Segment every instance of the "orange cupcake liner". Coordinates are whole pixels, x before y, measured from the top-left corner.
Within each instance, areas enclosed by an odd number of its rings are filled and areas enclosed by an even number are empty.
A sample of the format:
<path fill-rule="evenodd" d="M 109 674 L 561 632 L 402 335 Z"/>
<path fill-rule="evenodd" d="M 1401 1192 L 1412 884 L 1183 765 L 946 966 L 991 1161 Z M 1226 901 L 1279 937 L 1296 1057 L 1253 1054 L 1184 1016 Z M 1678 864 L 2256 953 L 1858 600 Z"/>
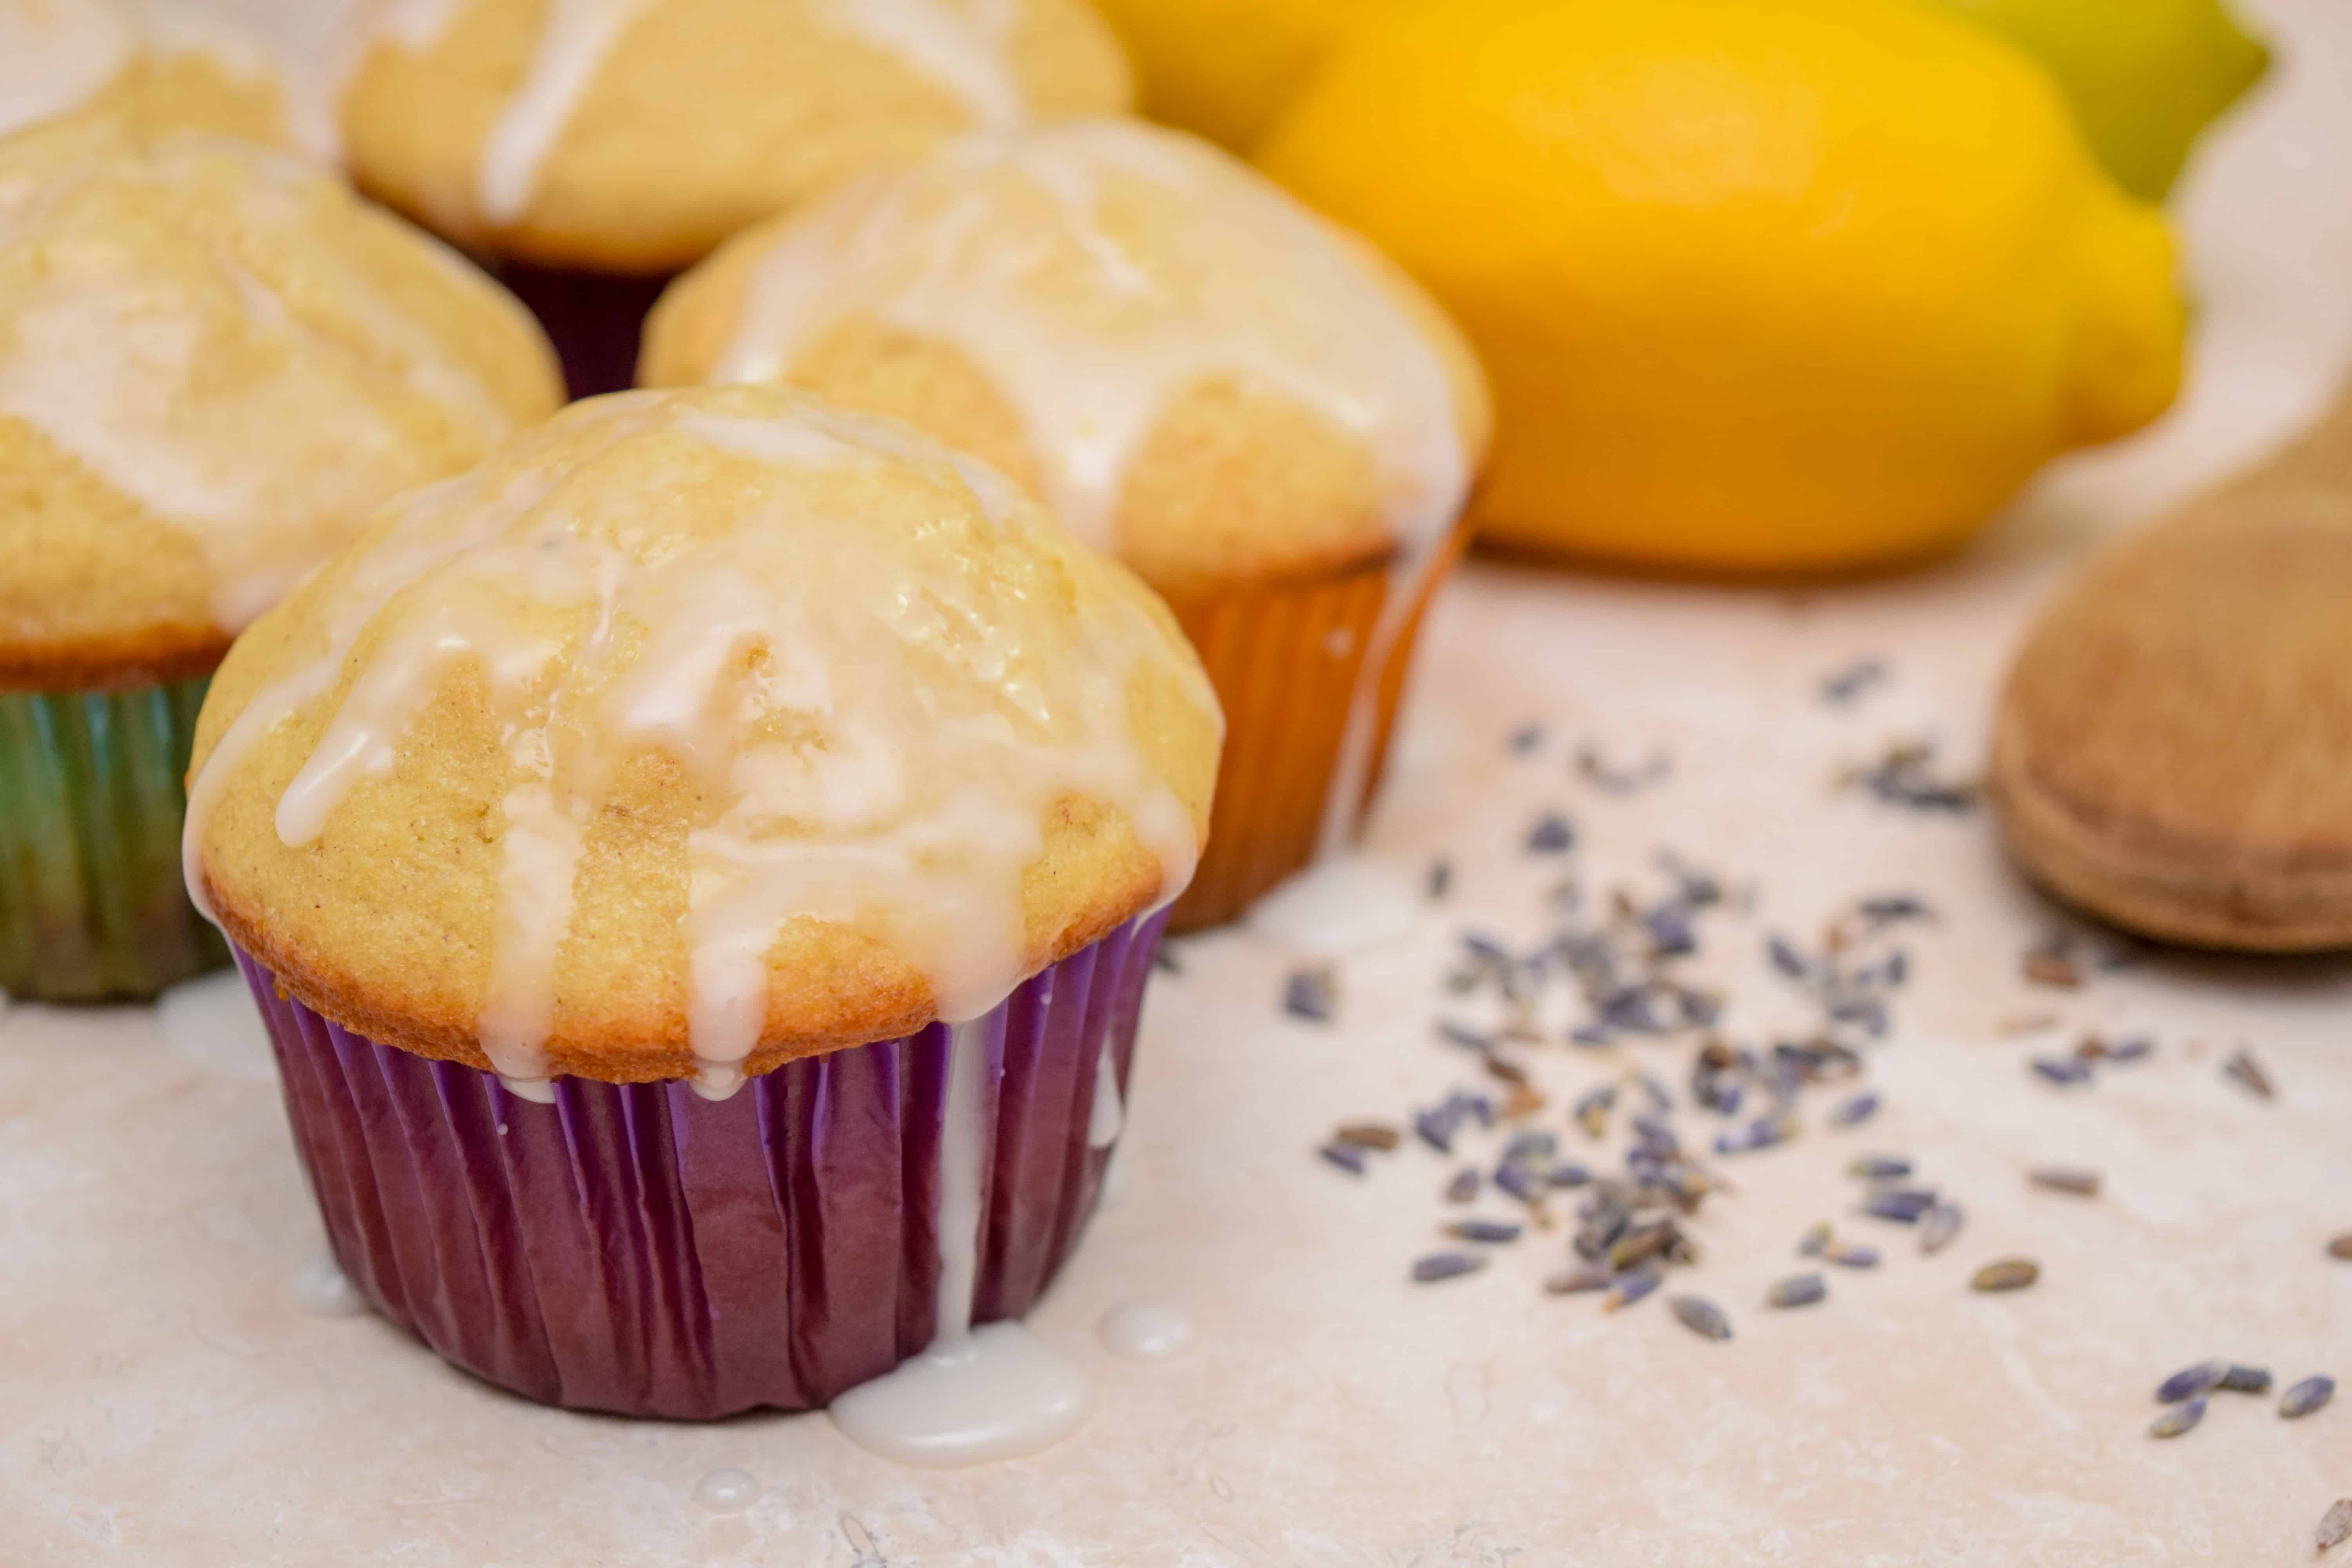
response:
<path fill-rule="evenodd" d="M 1223 923 L 1314 858 L 1350 708 L 1391 584 L 1384 562 L 1321 579 L 1255 588 L 1172 605 L 1180 625 L 1200 656 L 1224 709 L 1227 729 L 1206 849 L 1192 883 L 1172 907 L 1171 930 L 1181 933 Z M 1376 792 L 1426 607 L 1460 556 L 1467 532 L 1458 527 L 1444 544 L 1376 676 L 1374 734 L 1363 790 L 1353 808 L 1359 819 Z"/>

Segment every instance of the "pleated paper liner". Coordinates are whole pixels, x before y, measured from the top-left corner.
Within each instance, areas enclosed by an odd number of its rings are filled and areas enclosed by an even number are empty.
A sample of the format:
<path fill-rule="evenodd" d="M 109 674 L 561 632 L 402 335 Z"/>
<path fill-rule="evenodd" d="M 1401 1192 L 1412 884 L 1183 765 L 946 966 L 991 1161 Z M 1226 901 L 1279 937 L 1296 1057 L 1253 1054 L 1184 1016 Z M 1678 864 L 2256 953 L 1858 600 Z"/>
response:
<path fill-rule="evenodd" d="M 1200 656 L 1223 707 L 1227 727 L 1206 851 L 1191 885 L 1173 908 L 1171 929 L 1181 933 L 1223 923 L 1313 859 L 1352 699 L 1391 584 L 1388 570 L 1378 564 L 1327 578 L 1172 604 L 1178 621 Z M 1458 559 L 1465 536 L 1458 528 L 1430 571 L 1421 596 L 1391 647 L 1373 691 L 1377 719 L 1363 792 L 1350 808 L 1360 814 L 1377 791 L 1421 625 L 1432 598 Z"/>
<path fill-rule="evenodd" d="M 188 903 L 181 874 L 180 835 L 184 811 L 184 776 L 208 676 L 173 684 L 112 691 L 0 694 L 0 990 L 20 998 L 74 1003 L 146 997 L 182 979 L 227 963 L 226 948 Z"/>
<path fill-rule="evenodd" d="M 812 1409 L 923 1350 L 932 1339 L 949 1033 L 945 1026 L 786 1064 L 713 1102 L 679 1082 L 624 1085 L 559 1078 L 551 1106 L 517 1098 L 493 1074 L 368 1042 L 279 994 L 272 975 L 239 953 L 278 1054 L 294 1134 L 339 1264 L 374 1306 L 458 1367 L 536 1401 L 635 1415 L 700 1419 L 761 1407 Z M 1088 1142 L 1098 1064 L 1108 1056 L 1124 1085 L 1164 912 L 1138 921 L 1025 982 L 986 1021 L 988 1158 L 975 1322 L 1023 1316 L 1053 1281 L 1090 1214 L 1111 1148 Z"/>

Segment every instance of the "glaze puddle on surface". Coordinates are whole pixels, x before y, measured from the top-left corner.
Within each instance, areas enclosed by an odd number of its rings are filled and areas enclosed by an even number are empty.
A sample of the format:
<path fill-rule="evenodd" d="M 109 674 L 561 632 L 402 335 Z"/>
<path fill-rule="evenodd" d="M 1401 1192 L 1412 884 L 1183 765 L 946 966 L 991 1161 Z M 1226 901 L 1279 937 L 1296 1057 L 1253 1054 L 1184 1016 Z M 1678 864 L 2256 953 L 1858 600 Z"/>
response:
<path fill-rule="evenodd" d="M 304 1311 L 318 1317 L 346 1317 L 361 1315 L 369 1310 L 369 1303 L 331 1257 L 323 1252 L 299 1269 L 289 1282 L 290 1290 Z"/>
<path fill-rule="evenodd" d="M 953 1027 L 940 1154 L 940 1270 L 933 1341 L 926 1350 L 892 1371 L 839 1395 L 828 1409 L 835 1426 L 861 1447 L 903 1464 L 936 1468 L 956 1467 L 1033 1454 L 1076 1432 L 1092 1411 L 1092 1391 L 1082 1371 L 1013 1321 L 971 1326 L 978 1273 L 987 1148 L 989 1044 L 984 1023 L 961 1023 Z"/>
<path fill-rule="evenodd" d="M 1121 1303 L 1107 1311 L 1098 1323 L 1097 1336 L 1105 1350 L 1129 1360 L 1157 1361 L 1171 1358 L 1189 1347 L 1193 1338 L 1193 1327 L 1187 1314 L 1168 1302 L 1146 1299 Z"/>
<path fill-rule="evenodd" d="M 727 1468 L 715 1470 L 703 1476 L 693 1489 L 693 1500 L 700 1507 L 710 1513 L 726 1514 L 740 1512 L 751 1507 L 760 1498 L 761 1488 L 754 1477 L 740 1468 Z"/>

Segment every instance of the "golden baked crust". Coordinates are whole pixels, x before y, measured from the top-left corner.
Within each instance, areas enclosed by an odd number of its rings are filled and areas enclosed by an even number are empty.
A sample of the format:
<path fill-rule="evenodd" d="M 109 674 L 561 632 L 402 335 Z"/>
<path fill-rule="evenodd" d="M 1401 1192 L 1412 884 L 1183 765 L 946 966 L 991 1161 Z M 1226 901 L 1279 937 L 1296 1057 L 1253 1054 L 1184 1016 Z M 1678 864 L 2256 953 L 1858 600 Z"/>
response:
<path fill-rule="evenodd" d="M 2017 655 L 1998 715 L 1991 783 L 2008 840 L 2027 869 L 2058 894 L 2118 923 L 2165 939 L 2219 947 L 2282 952 L 2352 946 L 2352 400 L 2345 401 L 2304 441 L 2095 560 L 2045 612 Z"/>
<path fill-rule="evenodd" d="M 986 38 L 988 8 L 967 0 L 923 0 L 932 17 L 919 47 L 892 47 L 884 34 L 857 26 L 863 0 L 646 0 L 592 64 L 583 87 L 550 122 L 553 141 L 535 165 L 518 214 L 499 215 L 482 197 L 495 139 L 547 48 L 551 0 L 467 0 L 435 37 L 416 39 L 388 32 L 374 42 L 345 92 L 341 118 L 352 168 L 364 189 L 467 245 L 544 264 L 619 271 L 665 272 L 689 264 L 747 224 L 786 206 L 851 170 L 905 158 L 982 121 L 988 105 L 952 85 L 959 69 L 1005 90 L 1013 111 L 1045 119 L 1122 111 L 1131 100 L 1126 62 L 1109 31 L 1080 0 L 1017 0 L 1003 37 Z M 927 66 L 922 52 L 951 47 L 961 38 L 972 49 Z M 870 7 L 904 19 L 912 6 Z"/>
<path fill-rule="evenodd" d="M 1470 347 L 1424 292 L 1371 247 L 1314 219 L 1246 167 L 1192 138 L 1128 121 L 1035 128 L 1004 137 L 1000 153 L 961 145 L 754 226 L 673 284 L 649 318 L 639 380 L 652 386 L 773 374 L 847 405 L 895 416 L 987 459 L 1088 533 L 1086 508 L 1057 493 L 1078 459 L 1040 452 L 1064 420 L 1072 446 L 1092 443 L 1096 405 L 1123 420 L 1122 399 L 1150 399 L 1145 429 L 1124 458 L 1097 540 L 1176 601 L 1339 575 L 1442 538 L 1487 439 L 1491 413 Z M 1382 487 L 1416 441 L 1452 447 L 1451 498 L 1423 522 L 1402 524 Z M 1389 353 L 1326 364 L 1295 324 L 1318 311 L 1348 311 L 1359 343 L 1387 336 Z M 1377 437 L 1341 426 L 1332 408 L 1422 386 Z M 786 289 L 791 308 L 777 321 L 763 317 L 762 288 Z"/>
<path fill-rule="evenodd" d="M 513 428 L 544 416 L 562 403 L 554 359 L 533 321 L 504 291 L 429 239 L 357 201 L 334 182 L 272 152 L 189 132 L 148 139 L 123 119 L 72 117 L 0 142 L 0 688 L 57 689 L 173 678 L 206 668 L 243 623 L 343 542 L 383 497 L 460 469 Z"/>
<path fill-rule="evenodd" d="M 1173 892 L 1205 834 L 1221 724 L 1198 665 L 1165 609 L 1130 573 L 1077 545 L 1000 480 L 913 433 L 775 388 L 735 387 L 592 399 L 507 446 L 469 476 L 388 509 L 354 547 L 254 626 L 221 666 L 197 730 L 190 818 L 197 880 L 231 935 L 306 1004 L 366 1037 L 433 1057 L 516 1071 L 499 1043 L 526 953 L 551 952 L 528 1067 L 619 1082 L 690 1076 L 711 1062 L 712 954 L 728 952 L 727 901 L 764 876 L 744 865 L 855 866 L 838 909 L 800 885 L 746 928 L 763 991 L 747 1068 L 908 1032 L 939 1013 L 935 975 L 1007 984 L 1075 952 Z M 549 821 L 578 825 L 569 898 L 513 901 Z M 375 762 L 319 795 L 308 785 L 353 735 L 373 736 Z M 424 629 L 463 650 L 407 665 Z M 793 806 L 753 813 L 749 793 L 773 787 Z"/>

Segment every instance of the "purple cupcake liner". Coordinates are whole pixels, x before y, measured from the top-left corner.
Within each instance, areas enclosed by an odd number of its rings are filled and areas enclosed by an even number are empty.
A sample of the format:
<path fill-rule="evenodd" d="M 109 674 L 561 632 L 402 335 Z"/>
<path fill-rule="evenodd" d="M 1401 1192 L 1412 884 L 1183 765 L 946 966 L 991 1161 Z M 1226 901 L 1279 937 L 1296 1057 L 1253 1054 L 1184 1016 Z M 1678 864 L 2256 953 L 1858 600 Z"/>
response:
<path fill-rule="evenodd" d="M 612 274 L 510 262 L 495 265 L 496 278 L 534 313 L 557 352 L 572 400 L 634 387 L 645 319 L 675 274 L 641 275 Z"/>
<path fill-rule="evenodd" d="M 622 1085 L 563 1077 L 551 1106 L 518 1098 L 492 1073 L 418 1056 L 358 1037 L 280 994 L 271 973 L 237 952 L 275 1046 L 294 1135 L 339 1265 L 376 1308 L 458 1367 L 538 1402 L 629 1415 L 702 1420 L 757 1407 L 810 1409 L 903 1362 L 931 1342 L 940 1261 L 937 1230 L 950 1029 L 937 1024 L 911 1036 L 787 1063 L 721 1101 L 706 1101 L 682 1082 Z M 1107 1045 L 1122 1089 L 1129 1079 L 1142 994 L 1167 917 L 1143 918 L 1026 981 L 985 1020 L 988 1149 L 975 1323 L 1025 1314 L 1056 1275 L 1092 1208 L 1111 1149 L 1088 1144 L 1097 1072 Z"/>

